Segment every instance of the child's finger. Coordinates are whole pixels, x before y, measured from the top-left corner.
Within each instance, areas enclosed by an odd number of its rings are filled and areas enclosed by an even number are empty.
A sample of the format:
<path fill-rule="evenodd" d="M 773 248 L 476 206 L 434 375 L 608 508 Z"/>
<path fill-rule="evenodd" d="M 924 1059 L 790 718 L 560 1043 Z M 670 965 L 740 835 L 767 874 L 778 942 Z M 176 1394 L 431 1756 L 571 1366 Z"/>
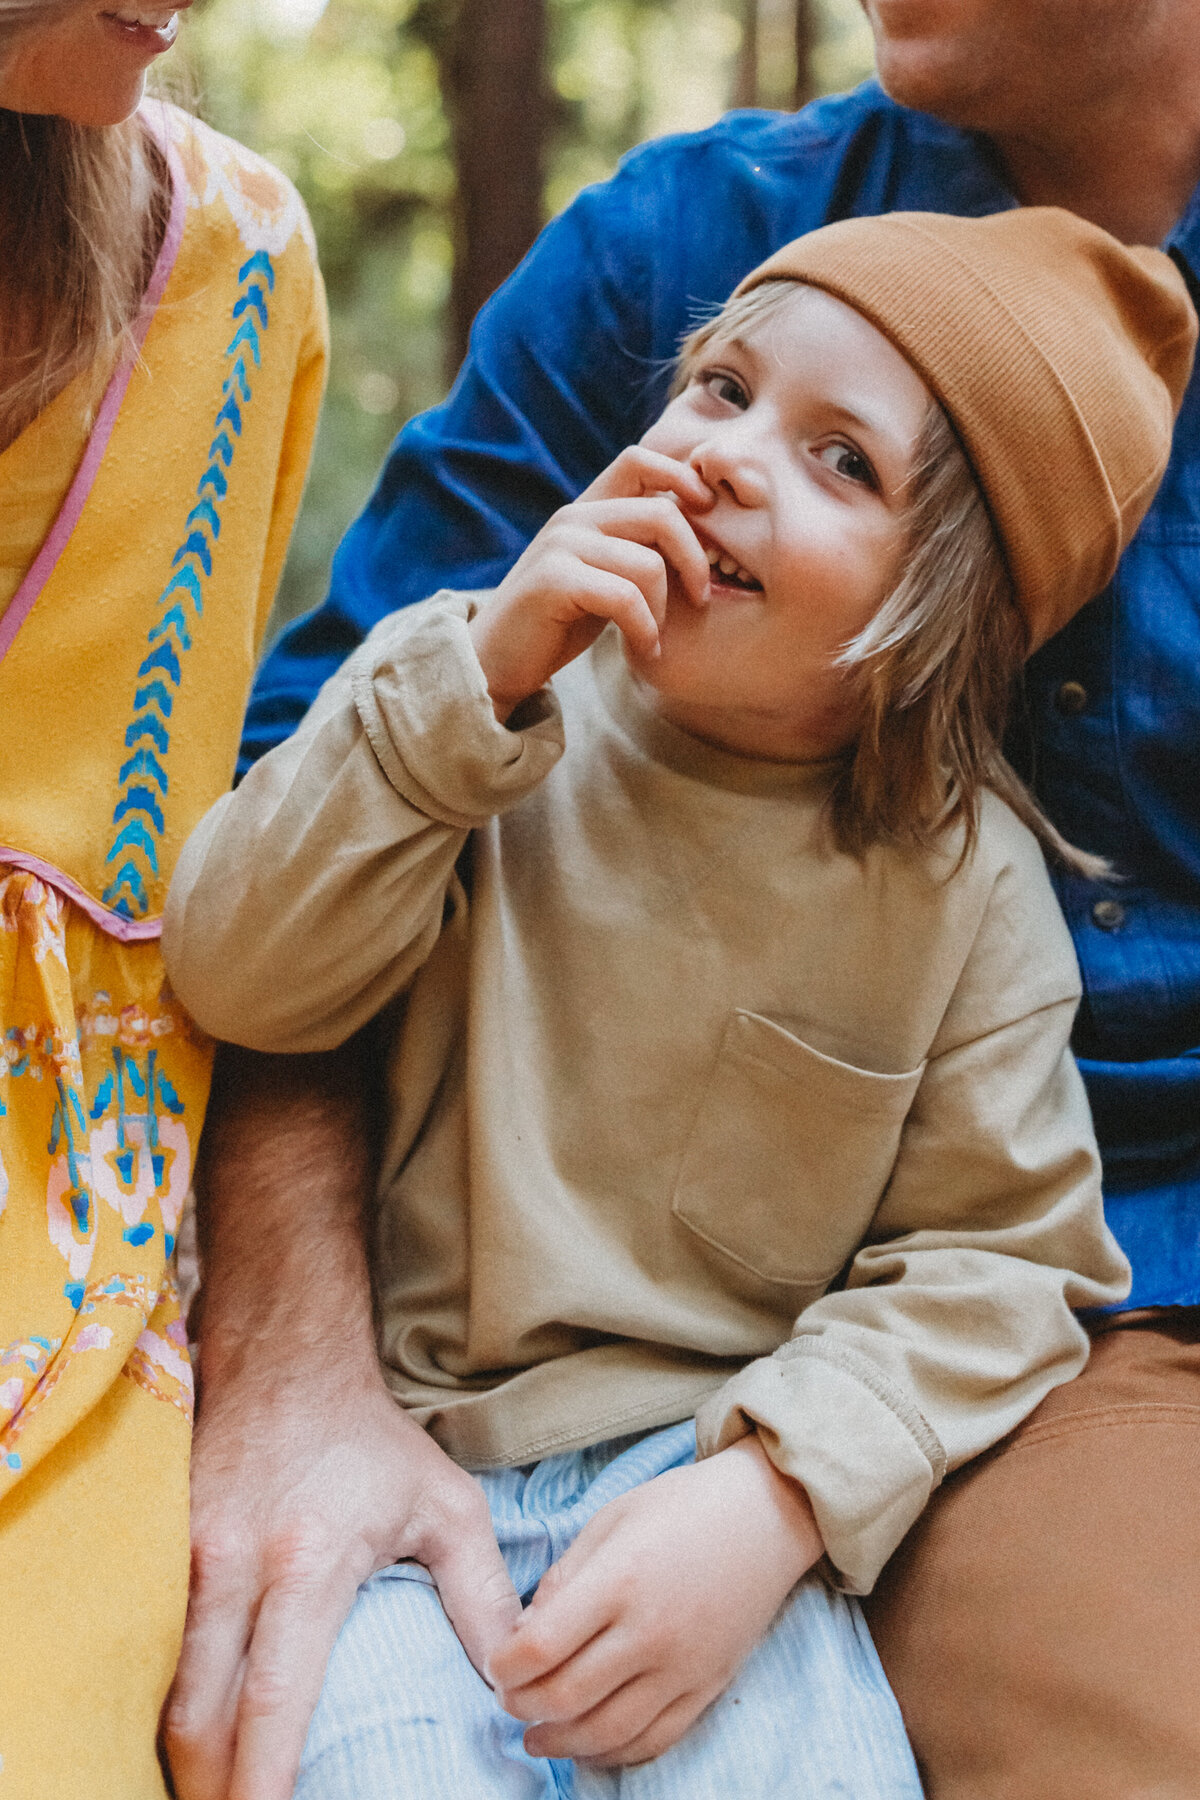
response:
<path fill-rule="evenodd" d="M 708 485 L 690 464 L 638 445 L 627 447 L 580 495 L 581 499 L 631 498 L 659 493 L 672 493 L 690 509 L 700 511 L 712 506 L 714 495 Z"/>
<path fill-rule="evenodd" d="M 575 1577 L 564 1581 L 556 1577 L 550 1584 L 550 1599 L 542 1598 L 548 1582 L 544 1580 L 513 1632 L 493 1654 L 489 1667 L 490 1677 L 500 1695 L 512 1693 L 560 1667 L 613 1623 L 614 1607 L 611 1582 L 584 1569 Z"/>
<path fill-rule="evenodd" d="M 661 627 L 666 615 L 668 592 L 668 568 L 662 552 L 655 546 L 645 544 L 635 538 L 613 537 L 601 533 L 592 535 L 579 554 L 581 568 L 617 577 L 637 587 L 655 620 L 656 627 Z"/>
<path fill-rule="evenodd" d="M 665 1716 L 678 1712 L 682 1715 L 680 1734 L 690 1720 L 686 1716 L 691 1695 L 679 1696 L 659 1673 L 636 1675 L 584 1716 L 560 1722 L 539 1721 L 524 1734 L 524 1745 L 530 1755 L 550 1757 L 577 1757 L 603 1762 L 620 1762 L 643 1760 L 630 1752 L 631 1747 L 645 1739 Z M 696 1703 L 692 1718 L 701 1708 Z"/>
<path fill-rule="evenodd" d="M 598 501 L 590 504 L 587 517 L 589 525 L 610 538 L 634 542 L 653 548 L 677 571 L 688 599 L 696 606 L 705 606 L 709 597 L 710 571 L 707 555 L 690 523 L 673 503 L 660 497 L 642 499 Z"/>
<path fill-rule="evenodd" d="M 602 566 L 582 565 L 581 578 L 569 596 L 572 605 L 593 618 L 615 622 L 635 656 L 652 659 L 660 654 L 659 621 L 640 584 Z"/>
<path fill-rule="evenodd" d="M 537 1723 L 563 1722 L 581 1719 L 636 1676 L 644 1672 L 645 1663 L 628 1633 L 617 1626 L 605 1625 L 577 1650 L 549 1670 L 517 1685 L 504 1686 L 499 1695 L 505 1710 L 513 1717 Z"/>
<path fill-rule="evenodd" d="M 649 1761 L 662 1754 L 680 1740 L 720 1690 L 713 1692 L 692 1690 L 679 1696 L 670 1702 L 638 1732 L 622 1742 L 612 1742 L 605 1749 L 590 1751 L 580 1746 L 572 1754 L 605 1766 L 632 1766 Z M 531 1754 L 559 1755 L 558 1750 L 542 1751 L 530 1750 Z M 526 1733 L 527 1749 L 530 1734 Z"/>

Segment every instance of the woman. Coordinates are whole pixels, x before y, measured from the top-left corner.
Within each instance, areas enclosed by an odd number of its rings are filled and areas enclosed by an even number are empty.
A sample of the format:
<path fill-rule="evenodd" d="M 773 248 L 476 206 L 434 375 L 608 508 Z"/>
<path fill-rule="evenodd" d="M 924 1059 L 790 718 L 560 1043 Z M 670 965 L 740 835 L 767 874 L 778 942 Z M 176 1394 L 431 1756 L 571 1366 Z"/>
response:
<path fill-rule="evenodd" d="M 308 223 L 297 195 L 269 166 L 169 106 L 141 100 L 145 69 L 173 42 L 178 20 L 170 10 L 104 9 L 94 0 L 0 0 L 0 815 L 0 1753 L 5 1794 L 31 1800 L 86 1793 L 162 1800 L 154 1733 L 183 1628 L 187 1577 L 186 1481 L 191 1382 L 169 1265 L 206 1101 L 211 1051 L 165 988 L 158 948 L 161 908 L 177 852 L 190 828 L 230 780 L 245 697 L 309 460 L 326 356 L 325 314 Z"/>

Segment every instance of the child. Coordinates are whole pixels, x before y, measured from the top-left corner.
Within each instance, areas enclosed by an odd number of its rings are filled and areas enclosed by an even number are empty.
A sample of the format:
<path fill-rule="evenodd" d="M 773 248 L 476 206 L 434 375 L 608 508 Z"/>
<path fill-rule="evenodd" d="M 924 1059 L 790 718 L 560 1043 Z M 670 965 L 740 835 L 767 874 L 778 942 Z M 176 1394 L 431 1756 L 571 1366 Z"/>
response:
<path fill-rule="evenodd" d="M 302 1796 L 825 1796 L 904 1800 L 920 1783 L 856 1605 L 945 1472 L 997 1441 L 1087 1358 L 1076 1309 L 1120 1300 L 1128 1272 L 1103 1223 L 1095 1145 L 1068 1043 L 1079 979 L 1036 838 L 1073 859 L 1002 760 L 998 735 L 1019 661 L 1105 583 L 1162 474 L 1196 326 L 1174 266 L 1059 212 L 1026 209 L 979 221 L 906 214 L 828 226 L 775 255 L 685 347 L 675 396 L 647 437 L 548 523 L 493 595 L 442 595 L 384 622 L 323 691 L 302 728 L 212 811 L 183 853 L 167 916 L 166 958 L 179 994 L 206 1029 L 263 1050 L 327 1048 L 390 1007 L 390 1121 L 374 1249 L 382 1360 L 395 1397 L 482 1483 L 514 1586 L 530 1604 L 481 1680 L 458 1646 L 424 1570 L 401 1563 L 366 1584 L 336 1649 L 295 1792 Z"/>

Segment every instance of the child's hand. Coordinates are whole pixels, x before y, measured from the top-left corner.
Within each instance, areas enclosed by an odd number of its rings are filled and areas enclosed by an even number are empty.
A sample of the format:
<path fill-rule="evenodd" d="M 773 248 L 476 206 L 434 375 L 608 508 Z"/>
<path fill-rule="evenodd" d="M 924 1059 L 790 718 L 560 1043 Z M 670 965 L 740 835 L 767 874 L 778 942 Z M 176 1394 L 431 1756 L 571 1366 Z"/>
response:
<path fill-rule="evenodd" d="M 642 1762 L 670 1748 L 725 1686 L 770 1625 L 785 1596 L 824 1551 L 805 1491 L 774 1468 L 754 1435 L 692 1467 L 668 1472 L 600 1510 L 542 1582 L 518 1626 L 493 1655 L 488 1669 L 502 1706 L 519 1719 L 538 1722 L 524 1736 L 532 1755 L 578 1757 L 615 1765 Z"/>
<path fill-rule="evenodd" d="M 616 621 L 636 656 L 654 657 L 666 607 L 669 573 L 675 571 L 680 591 L 695 606 L 707 604 L 710 570 L 705 552 L 680 508 L 700 513 L 712 506 L 713 493 L 688 464 L 636 445 L 622 452 L 576 501 L 558 510 L 540 531 L 469 627 L 498 717 L 504 723 L 515 707 L 591 644 L 609 620 Z"/>

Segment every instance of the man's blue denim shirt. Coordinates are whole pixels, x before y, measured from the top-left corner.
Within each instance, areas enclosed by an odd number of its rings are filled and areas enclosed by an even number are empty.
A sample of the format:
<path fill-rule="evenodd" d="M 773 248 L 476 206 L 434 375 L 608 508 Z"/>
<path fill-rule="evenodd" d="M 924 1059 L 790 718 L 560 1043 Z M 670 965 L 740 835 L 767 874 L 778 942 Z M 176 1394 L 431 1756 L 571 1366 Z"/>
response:
<path fill-rule="evenodd" d="M 292 731 L 322 682 L 379 618 L 440 588 L 493 586 L 548 515 L 645 430 L 662 406 L 671 362 L 684 332 L 724 300 L 741 276 L 781 243 L 833 219 L 905 208 L 982 215 L 1016 204 L 987 148 L 976 139 L 892 103 L 874 82 L 796 113 L 735 112 L 707 131 L 660 140 L 632 152 L 611 182 L 586 191 L 542 235 L 519 270 L 479 314 L 467 360 L 446 403 L 407 424 L 396 441 L 373 497 L 338 549 L 327 602 L 284 634 L 262 667 L 247 719 L 243 766 Z M 1083 968 L 1084 994 L 1075 1039 L 1104 1155 L 1107 1214 L 1136 1271 L 1129 1306 L 1200 1303 L 1200 375 L 1185 398 L 1168 475 L 1112 586 L 1029 664 L 1025 712 L 1013 750 L 1058 825 L 1073 842 L 1109 857 L 1125 878 L 1117 885 L 1060 876 L 1057 886 Z M 1200 189 L 1168 244 L 1188 272 L 1200 269 Z"/>

